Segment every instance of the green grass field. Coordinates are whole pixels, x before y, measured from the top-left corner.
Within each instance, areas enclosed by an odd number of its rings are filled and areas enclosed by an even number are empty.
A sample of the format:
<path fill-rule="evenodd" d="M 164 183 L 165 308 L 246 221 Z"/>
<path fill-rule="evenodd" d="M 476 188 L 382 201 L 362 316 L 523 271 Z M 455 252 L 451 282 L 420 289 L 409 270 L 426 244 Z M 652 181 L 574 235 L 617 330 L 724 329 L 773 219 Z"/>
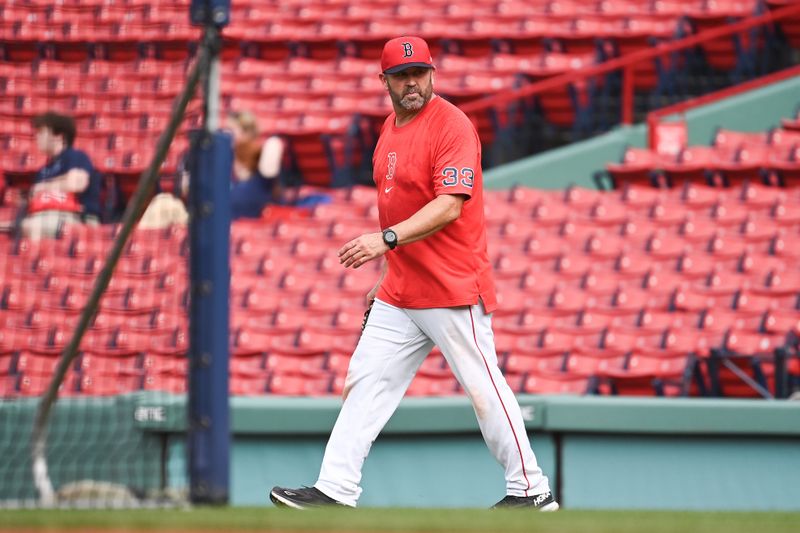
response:
<path fill-rule="evenodd" d="M 0 510 L 0 531 L 93 531 L 180 531 L 184 532 L 235 531 L 329 531 L 344 532 L 357 531 L 380 532 L 475 532 L 479 531 L 565 533 L 630 533 L 634 532 L 669 533 L 787 533 L 800 531 L 800 513 L 591 511 L 564 511 L 550 514 L 525 511 L 496 511 L 444 509 L 339 509 L 301 512 L 269 508 L 212 508 L 179 510 L 95 511 L 73 510 Z"/>

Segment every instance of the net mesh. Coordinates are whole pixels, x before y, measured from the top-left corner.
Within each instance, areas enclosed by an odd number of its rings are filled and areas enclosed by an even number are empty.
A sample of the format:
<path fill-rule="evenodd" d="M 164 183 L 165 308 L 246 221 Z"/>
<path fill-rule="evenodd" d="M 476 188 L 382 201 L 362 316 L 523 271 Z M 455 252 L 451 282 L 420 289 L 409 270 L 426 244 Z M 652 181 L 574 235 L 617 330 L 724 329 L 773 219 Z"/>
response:
<path fill-rule="evenodd" d="M 172 396 L 185 394 L 188 343 L 187 234 L 186 224 L 164 219 L 161 229 L 136 229 L 124 248 L 109 285 L 59 389 L 59 399 L 53 408 L 47 429 L 47 462 L 58 505 L 129 506 L 180 502 L 184 496 L 185 476 L 176 471 L 168 478 L 165 466 L 170 448 L 169 436 L 140 428 L 141 423 L 161 420 L 164 416 L 147 405 L 162 405 Z M 0 501 L 11 506 L 36 504 L 38 497 L 31 470 L 31 436 L 36 409 L 54 377 L 56 366 L 70 341 L 109 252 L 122 227 L 118 224 L 60 224 L 53 238 L 7 234 L 1 239 L 2 329 L 0 336 L 0 453 L 4 458 L 0 467 Z"/>
<path fill-rule="evenodd" d="M 182 53 L 157 58 L 142 51 L 131 57 L 67 58 L 69 42 L 56 39 L 54 57 L 44 54 L 27 63 L 4 49 L 3 86 L 40 86 L 28 99 L 13 99 L 14 115 L 3 122 L 5 130 L 13 130 L 13 153 L 22 156 L 5 160 L 0 235 L 0 435 L 0 506 L 44 505 L 124 507 L 183 503 L 187 478 L 182 468 L 168 468 L 171 458 L 182 464 L 182 443 L 173 442 L 167 434 L 148 430 L 148 424 L 165 422 L 164 405 L 185 395 L 188 341 L 187 214 L 181 198 L 179 166 L 188 146 L 188 131 L 199 124 L 201 101 L 189 94 L 186 112 L 178 95 L 196 80 L 194 52 L 186 41 Z M 160 158 L 157 138 L 170 135 L 173 116 L 180 117 L 180 127 L 159 170 L 149 177 L 146 169 Z M 58 383 L 58 397 L 44 426 L 36 421 L 51 383 Z M 73 359 L 68 358 L 68 347 L 84 316 L 93 316 Z M 37 426 L 44 429 L 45 461 L 32 465 Z M 92 304 L 92 294 L 100 283 L 108 260 L 113 271 L 96 309 Z M 87 178 L 82 193 L 70 193 L 72 179 Z M 173 420 L 185 420 L 183 402 L 171 409 Z M 74 146 L 65 151 L 61 138 L 69 145 L 70 127 L 78 133 Z M 140 221 L 134 214 L 141 199 L 148 207 Z M 57 369 L 61 360 L 70 362 L 60 383 Z M 122 243 L 119 260 L 112 256 Z M 82 212 L 72 208 L 79 201 Z"/>

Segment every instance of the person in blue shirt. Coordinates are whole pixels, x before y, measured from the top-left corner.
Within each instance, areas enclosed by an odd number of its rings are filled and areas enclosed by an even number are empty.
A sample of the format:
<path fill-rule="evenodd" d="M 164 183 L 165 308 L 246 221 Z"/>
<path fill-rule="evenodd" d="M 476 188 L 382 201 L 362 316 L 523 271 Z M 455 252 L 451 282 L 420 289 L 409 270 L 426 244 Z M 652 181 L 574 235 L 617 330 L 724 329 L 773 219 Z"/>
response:
<path fill-rule="evenodd" d="M 98 224 L 100 220 L 100 178 L 89 157 L 86 153 L 73 147 L 76 135 L 76 126 L 73 118 L 53 112 L 47 112 L 33 118 L 37 148 L 47 156 L 47 163 L 37 173 L 30 191 L 27 216 L 22 223 L 23 234 L 33 238 L 55 237 L 62 225 L 75 223 Z"/>
<path fill-rule="evenodd" d="M 231 135 L 233 155 L 230 196 L 231 220 L 246 218 L 256 219 L 262 217 L 265 208 L 270 205 L 283 203 L 281 187 L 281 174 L 285 153 L 285 142 L 279 135 L 269 135 L 263 140 L 258 128 L 255 116 L 249 111 L 229 111 L 226 118 L 225 129 Z M 172 194 L 165 192 L 156 196 L 151 202 L 140 221 L 140 227 L 153 228 L 161 228 L 177 223 L 185 223 L 188 217 Z M 189 192 L 189 181 L 188 154 L 185 154 L 178 172 L 177 195 L 186 202 Z"/>
<path fill-rule="evenodd" d="M 283 139 L 275 135 L 268 136 L 265 141 L 261 140 L 255 117 L 249 111 L 232 111 L 227 116 L 227 128 L 232 134 L 234 151 L 233 180 L 230 196 L 232 219 L 245 218 L 260 218 L 266 205 L 280 203 L 280 182 L 279 177 L 284 151 Z"/>

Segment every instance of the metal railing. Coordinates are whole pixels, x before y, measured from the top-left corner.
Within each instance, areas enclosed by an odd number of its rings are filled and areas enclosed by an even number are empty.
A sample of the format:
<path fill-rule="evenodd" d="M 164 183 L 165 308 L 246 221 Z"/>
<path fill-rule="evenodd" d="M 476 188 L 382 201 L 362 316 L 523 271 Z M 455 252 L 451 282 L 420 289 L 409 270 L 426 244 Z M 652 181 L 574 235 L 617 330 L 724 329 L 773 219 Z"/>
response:
<path fill-rule="evenodd" d="M 637 71 L 644 66 L 648 66 L 658 59 L 668 59 L 678 53 L 688 53 L 711 42 L 733 37 L 761 27 L 768 28 L 782 21 L 800 18 L 800 3 L 769 11 L 760 15 L 712 29 L 706 30 L 679 40 L 658 43 L 656 46 L 638 51 L 572 72 L 565 73 L 512 90 L 476 100 L 460 107 L 467 115 L 474 116 L 487 111 L 499 110 L 503 107 L 549 92 L 566 89 L 574 84 L 607 77 L 613 74 L 621 74 L 621 94 L 619 123 L 631 125 L 634 121 L 634 100 Z"/>

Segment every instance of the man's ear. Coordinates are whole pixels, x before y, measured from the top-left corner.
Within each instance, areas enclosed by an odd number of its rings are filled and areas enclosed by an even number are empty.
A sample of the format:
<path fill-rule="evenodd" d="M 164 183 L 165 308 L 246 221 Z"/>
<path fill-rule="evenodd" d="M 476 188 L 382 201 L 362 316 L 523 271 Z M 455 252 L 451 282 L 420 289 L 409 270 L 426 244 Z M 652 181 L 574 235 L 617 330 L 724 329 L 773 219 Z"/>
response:
<path fill-rule="evenodd" d="M 388 90 L 388 82 L 386 77 L 383 73 L 379 73 L 379 78 L 384 87 L 384 88 Z"/>

